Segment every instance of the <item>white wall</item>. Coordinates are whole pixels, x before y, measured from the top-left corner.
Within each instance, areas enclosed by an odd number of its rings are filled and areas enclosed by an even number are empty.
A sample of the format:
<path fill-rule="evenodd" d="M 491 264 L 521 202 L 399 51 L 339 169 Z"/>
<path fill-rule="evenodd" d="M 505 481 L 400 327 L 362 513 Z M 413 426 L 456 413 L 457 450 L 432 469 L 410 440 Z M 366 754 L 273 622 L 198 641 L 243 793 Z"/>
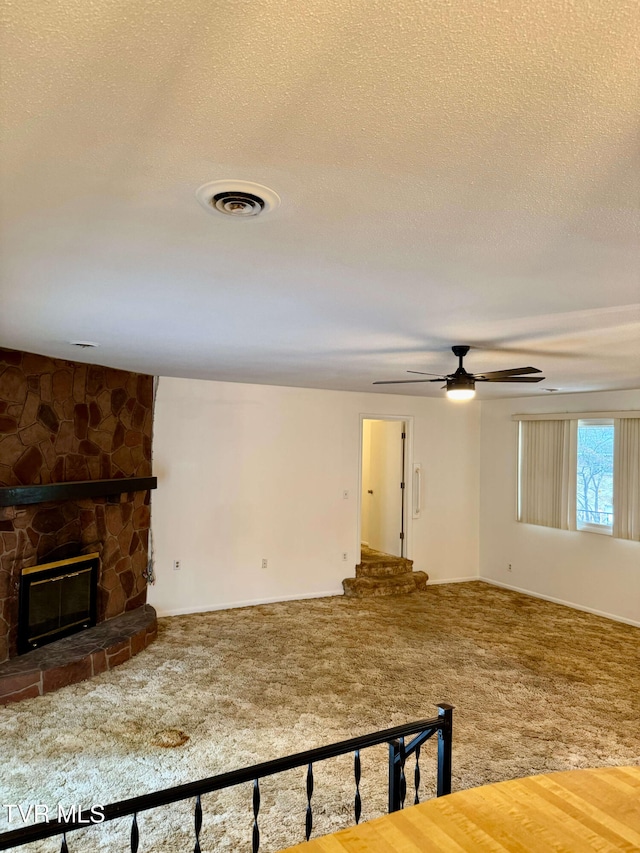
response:
<path fill-rule="evenodd" d="M 517 424 L 511 420 L 512 414 L 559 412 L 588 412 L 626 410 L 640 410 L 640 390 L 562 395 L 483 402 L 481 406 L 480 574 L 482 578 L 640 625 L 640 544 L 594 533 L 566 531 L 516 522 Z M 512 571 L 506 569 L 510 562 Z"/>
<path fill-rule="evenodd" d="M 474 577 L 478 574 L 479 406 L 475 401 L 464 405 L 432 399 L 164 378 L 159 379 L 154 426 L 154 472 L 159 481 L 151 501 L 156 580 L 147 598 L 163 615 L 272 600 L 342 593 L 341 579 L 353 575 L 358 555 L 360 416 L 402 415 L 409 423 L 414 461 L 423 463 L 425 481 L 422 517 L 408 524 L 408 556 L 435 581 Z M 171 569 L 174 559 L 181 560 L 181 571 Z M 261 569 L 261 558 L 268 558 L 268 569 Z M 347 563 L 340 558 L 345 550 L 350 555 Z M 349 500 L 343 500 L 343 490 L 349 490 Z"/>

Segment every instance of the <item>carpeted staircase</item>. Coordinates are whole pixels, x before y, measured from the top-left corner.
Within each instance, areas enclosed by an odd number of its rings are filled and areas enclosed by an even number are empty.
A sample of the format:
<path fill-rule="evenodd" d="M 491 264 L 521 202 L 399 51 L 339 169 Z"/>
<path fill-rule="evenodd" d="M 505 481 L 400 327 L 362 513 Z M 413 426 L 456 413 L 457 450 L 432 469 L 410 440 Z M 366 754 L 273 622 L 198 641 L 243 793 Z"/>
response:
<path fill-rule="evenodd" d="M 343 579 L 344 594 L 348 596 L 363 597 L 397 595 L 425 591 L 429 575 L 421 571 L 413 571 L 413 561 L 405 558 L 393 556 L 370 548 L 363 545 L 361 551 L 361 561 L 356 567 L 356 577 Z"/>

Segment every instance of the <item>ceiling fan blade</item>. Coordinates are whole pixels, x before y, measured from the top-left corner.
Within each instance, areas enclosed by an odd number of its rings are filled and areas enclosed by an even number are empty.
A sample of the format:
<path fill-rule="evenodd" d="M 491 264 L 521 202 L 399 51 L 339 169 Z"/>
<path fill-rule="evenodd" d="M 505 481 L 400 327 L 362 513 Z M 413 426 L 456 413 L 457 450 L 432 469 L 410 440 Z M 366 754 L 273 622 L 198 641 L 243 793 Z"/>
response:
<path fill-rule="evenodd" d="M 524 367 L 520 368 L 517 368 L 495 371 L 480 373 L 476 374 L 476 379 L 495 379 L 523 374 L 541 373 L 542 371 L 536 368 L 530 367 Z"/>
<path fill-rule="evenodd" d="M 479 376 L 481 377 L 476 377 L 476 381 L 499 382 L 511 382 L 532 383 L 536 383 L 544 380 L 545 376 L 533 377 L 519 377 L 515 376 L 498 378 L 485 377 Z"/>
<path fill-rule="evenodd" d="M 437 377 L 444 380 L 445 376 L 444 378 L 441 374 L 434 374 L 432 373 L 413 370 L 409 370 L 405 371 L 413 374 L 416 374 L 428 376 L 432 376 Z"/>
<path fill-rule="evenodd" d="M 400 384 L 416 383 L 435 382 L 442 381 L 442 376 L 437 379 L 433 379 L 399 380 L 394 380 L 374 381 L 373 385 Z"/>

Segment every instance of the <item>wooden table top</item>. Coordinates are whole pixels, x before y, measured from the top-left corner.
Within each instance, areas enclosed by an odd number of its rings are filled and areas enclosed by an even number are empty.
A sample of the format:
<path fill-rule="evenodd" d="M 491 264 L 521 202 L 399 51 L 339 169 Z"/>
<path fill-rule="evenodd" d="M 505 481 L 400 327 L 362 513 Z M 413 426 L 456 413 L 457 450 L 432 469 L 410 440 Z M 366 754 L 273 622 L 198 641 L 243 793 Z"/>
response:
<path fill-rule="evenodd" d="M 290 848 L 282 853 L 436 853 L 507 853 L 612 853 L 616 851 L 640 852 L 640 767 L 608 767 L 554 773 L 502 782 L 466 790 L 426 802 Z"/>

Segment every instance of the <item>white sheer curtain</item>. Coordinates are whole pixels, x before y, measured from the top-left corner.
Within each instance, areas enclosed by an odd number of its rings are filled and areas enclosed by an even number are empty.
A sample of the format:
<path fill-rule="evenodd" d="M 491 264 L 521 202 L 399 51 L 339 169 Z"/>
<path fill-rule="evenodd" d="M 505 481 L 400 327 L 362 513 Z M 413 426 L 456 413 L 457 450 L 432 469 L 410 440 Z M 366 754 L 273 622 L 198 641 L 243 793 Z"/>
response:
<path fill-rule="evenodd" d="M 519 521 L 569 530 L 570 462 L 570 420 L 525 420 L 520 422 L 520 464 Z"/>
<path fill-rule="evenodd" d="M 615 422 L 614 445 L 614 518 L 613 533 L 614 537 L 640 541 L 640 418 L 617 418 Z"/>

